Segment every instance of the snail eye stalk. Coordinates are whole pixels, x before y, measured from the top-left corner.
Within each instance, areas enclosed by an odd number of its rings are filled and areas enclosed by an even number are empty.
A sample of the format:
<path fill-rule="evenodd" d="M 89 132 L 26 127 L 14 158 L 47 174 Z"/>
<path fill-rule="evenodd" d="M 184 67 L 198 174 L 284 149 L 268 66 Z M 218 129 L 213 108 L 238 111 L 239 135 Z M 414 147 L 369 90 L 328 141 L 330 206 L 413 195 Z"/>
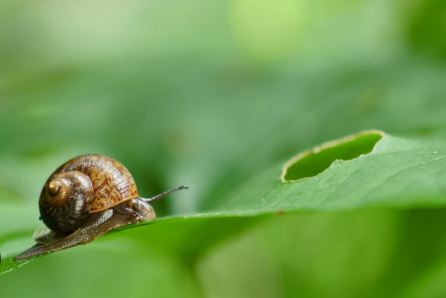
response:
<path fill-rule="evenodd" d="M 145 200 L 150 203 L 151 202 L 161 199 L 174 192 L 181 190 L 187 189 L 190 187 L 186 186 L 179 186 L 179 187 L 172 189 L 166 191 L 156 195 L 155 196 L 150 198 L 144 199 Z"/>

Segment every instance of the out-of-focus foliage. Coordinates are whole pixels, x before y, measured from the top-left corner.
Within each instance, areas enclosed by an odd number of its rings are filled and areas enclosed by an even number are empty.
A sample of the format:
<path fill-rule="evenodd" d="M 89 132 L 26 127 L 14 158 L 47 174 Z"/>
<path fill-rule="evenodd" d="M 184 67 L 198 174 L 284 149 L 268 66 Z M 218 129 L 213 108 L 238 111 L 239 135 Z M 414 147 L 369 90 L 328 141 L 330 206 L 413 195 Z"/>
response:
<path fill-rule="evenodd" d="M 31 233 L 39 224 L 36 203 L 43 182 L 60 163 L 75 155 L 93 151 L 114 156 L 132 171 L 142 194 L 149 195 L 179 184 L 188 184 L 192 190 L 175 195 L 156 206 L 161 216 L 196 215 L 222 206 L 235 212 L 258 208 L 262 199 L 281 201 L 271 192 L 264 196 L 270 184 L 279 183 L 280 165 L 298 152 L 337 137 L 373 127 L 408 139 L 408 152 L 387 156 L 390 166 L 372 162 L 376 155 L 347 162 L 357 175 L 347 176 L 349 168 L 336 163 L 339 187 L 332 197 L 325 179 L 331 172 L 290 185 L 288 198 L 310 202 L 311 209 L 281 216 L 176 218 L 117 232 L 90 244 L 45 257 L 0 277 L 1 297 L 34 296 L 65 296 L 198 297 L 365 297 L 443 297 L 446 291 L 445 235 L 442 230 L 446 197 L 441 162 L 443 140 L 446 135 L 444 4 L 439 0 L 418 1 L 350 0 L 322 1 L 296 0 L 164 1 L 10 1 L 0 3 L 0 252 L 15 252 L 32 244 Z M 408 157 L 406 176 L 396 173 L 366 195 L 376 178 L 387 177 L 392 162 L 403 168 Z M 350 211 L 326 211 L 333 201 L 344 202 Z M 380 201 L 381 208 L 356 209 Z M 311 190 L 320 187 L 321 192 L 305 192 L 307 184 Z"/>

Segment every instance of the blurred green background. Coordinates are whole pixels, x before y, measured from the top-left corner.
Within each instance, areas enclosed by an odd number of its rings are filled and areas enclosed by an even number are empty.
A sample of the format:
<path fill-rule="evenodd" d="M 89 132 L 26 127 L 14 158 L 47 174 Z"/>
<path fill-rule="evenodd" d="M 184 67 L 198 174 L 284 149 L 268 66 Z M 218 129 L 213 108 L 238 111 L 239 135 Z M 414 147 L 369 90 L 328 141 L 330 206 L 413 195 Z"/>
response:
<path fill-rule="evenodd" d="M 124 163 L 134 175 L 141 193 L 148 196 L 176 185 L 187 184 L 192 188 L 156 205 L 159 215 L 191 214 L 209 210 L 228 193 L 257 172 L 321 142 L 364 129 L 377 128 L 395 135 L 446 138 L 446 2 L 439 0 L 414 1 L 354 0 L 317 1 L 301 0 L 160 1 L 144 0 L 37 1 L 0 1 L 0 213 L 21 209 L 25 215 L 15 218 L 18 226 L 25 216 L 38 227 L 36 202 L 41 188 L 48 175 L 61 163 L 75 155 L 94 152 L 112 156 Z M 184 223 L 184 229 L 190 229 L 191 242 L 202 241 L 213 233 L 223 233 L 225 237 L 196 255 L 193 249 L 199 242 L 191 246 L 193 257 L 180 259 L 174 250 L 151 249 L 151 239 L 131 240 L 133 231 L 39 260 L 17 271 L 0 277 L 1 296 L 54 296 L 165 297 L 350 297 L 380 296 L 444 297 L 446 268 L 445 237 L 439 228 L 444 222 L 444 210 L 404 210 L 374 209 L 353 212 L 302 214 L 232 220 L 203 220 L 207 229 L 194 229 L 194 224 Z M 175 238 L 175 228 L 163 230 L 161 226 L 153 234 L 171 233 L 158 237 Z"/>

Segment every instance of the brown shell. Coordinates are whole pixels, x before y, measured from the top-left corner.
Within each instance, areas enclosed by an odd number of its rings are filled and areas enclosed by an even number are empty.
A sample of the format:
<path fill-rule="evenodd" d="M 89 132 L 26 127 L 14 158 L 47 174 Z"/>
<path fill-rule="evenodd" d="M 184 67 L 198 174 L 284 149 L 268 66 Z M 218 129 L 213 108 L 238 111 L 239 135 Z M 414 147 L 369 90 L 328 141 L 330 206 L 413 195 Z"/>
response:
<path fill-rule="evenodd" d="M 109 157 L 102 155 L 90 154 L 76 157 L 68 161 L 58 168 L 52 175 L 65 172 L 75 171 L 79 171 L 90 177 L 94 190 L 94 197 L 93 201 L 89 203 L 89 213 L 96 213 L 108 209 L 123 202 L 139 197 L 135 181 L 126 167 L 119 162 Z"/>

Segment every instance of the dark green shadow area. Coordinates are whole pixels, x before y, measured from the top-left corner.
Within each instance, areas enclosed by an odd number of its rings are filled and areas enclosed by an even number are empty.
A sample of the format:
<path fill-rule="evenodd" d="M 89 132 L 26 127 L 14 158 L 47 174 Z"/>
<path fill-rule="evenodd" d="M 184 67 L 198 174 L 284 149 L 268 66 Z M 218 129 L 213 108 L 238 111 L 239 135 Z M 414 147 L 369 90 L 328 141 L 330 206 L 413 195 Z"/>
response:
<path fill-rule="evenodd" d="M 301 153 L 289 161 L 285 166 L 282 175 L 282 181 L 293 181 L 304 178 L 315 176 L 327 169 L 335 160 L 350 160 L 371 152 L 375 146 L 383 137 L 383 133 L 379 131 L 366 131 L 324 144 L 305 152 Z"/>

